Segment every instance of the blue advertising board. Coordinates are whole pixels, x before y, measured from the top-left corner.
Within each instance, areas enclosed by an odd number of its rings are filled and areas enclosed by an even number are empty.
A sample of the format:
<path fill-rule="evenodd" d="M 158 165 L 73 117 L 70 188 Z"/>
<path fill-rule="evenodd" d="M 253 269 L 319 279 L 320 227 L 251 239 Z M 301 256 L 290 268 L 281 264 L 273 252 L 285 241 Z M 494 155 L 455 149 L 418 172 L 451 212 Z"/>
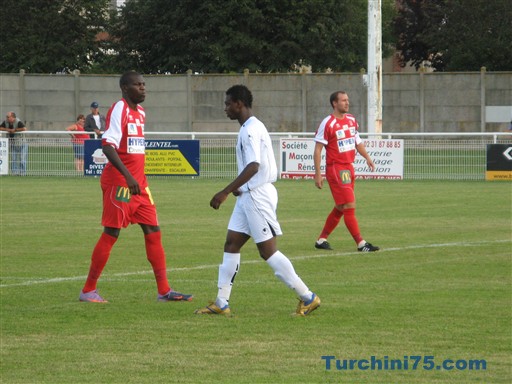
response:
<path fill-rule="evenodd" d="M 177 175 L 199 176 L 200 172 L 200 147 L 199 140 L 145 140 L 145 150 L 146 158 L 145 171 L 146 175 L 170 176 Z M 101 140 L 86 140 L 84 144 L 84 176 L 99 176 L 108 161 L 103 152 L 101 146 Z"/>

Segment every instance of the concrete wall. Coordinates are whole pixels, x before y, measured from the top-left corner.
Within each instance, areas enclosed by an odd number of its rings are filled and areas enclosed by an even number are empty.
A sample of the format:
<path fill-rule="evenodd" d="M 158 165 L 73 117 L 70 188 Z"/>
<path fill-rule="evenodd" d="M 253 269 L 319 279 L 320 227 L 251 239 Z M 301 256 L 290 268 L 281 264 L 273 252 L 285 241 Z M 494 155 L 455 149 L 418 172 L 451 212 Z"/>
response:
<path fill-rule="evenodd" d="M 266 124 L 270 131 L 314 132 L 319 122 L 330 112 L 329 97 L 334 90 L 345 90 L 350 94 L 351 112 L 359 120 L 362 132 L 366 132 L 366 119 L 367 93 L 359 73 L 313 74 L 253 74 L 246 73 L 230 75 L 144 75 L 148 92 L 144 106 L 147 112 L 147 129 L 151 131 L 188 131 L 201 132 L 238 131 L 238 124 L 227 119 L 223 111 L 224 93 L 229 86 L 241 83 L 245 84 L 252 90 L 254 97 L 253 111 Z M 501 123 L 486 123 L 485 106 L 512 106 L 512 72 L 482 72 L 466 73 L 387 73 L 383 75 L 383 132 L 484 132 L 501 131 L 507 129 L 510 121 Z M 4 114 L 12 109 L 25 122 L 30 130 L 62 130 L 74 121 L 79 113 L 88 114 L 91 101 L 97 101 L 100 105 L 100 111 L 105 114 L 111 104 L 120 98 L 119 75 L 54 75 L 26 74 L 22 71 L 18 74 L 0 74 L 0 112 Z"/>

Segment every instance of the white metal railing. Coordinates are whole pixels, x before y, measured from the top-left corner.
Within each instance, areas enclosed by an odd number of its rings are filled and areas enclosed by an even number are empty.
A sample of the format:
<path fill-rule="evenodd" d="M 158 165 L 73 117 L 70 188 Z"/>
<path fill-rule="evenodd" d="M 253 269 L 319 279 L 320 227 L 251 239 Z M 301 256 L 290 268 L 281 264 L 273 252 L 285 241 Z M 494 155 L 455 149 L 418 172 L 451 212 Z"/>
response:
<path fill-rule="evenodd" d="M 484 180 L 486 168 L 486 144 L 512 144 L 512 132 L 489 132 L 487 133 L 383 133 L 377 134 L 361 133 L 362 137 L 393 139 L 404 139 L 404 179 L 449 180 Z M 84 177 L 80 172 L 75 171 L 73 150 L 69 132 L 63 131 L 27 131 L 24 135 L 28 148 L 28 158 L 25 171 L 27 176 L 51 176 Z M 146 132 L 146 136 L 151 139 L 175 140 L 191 139 L 200 141 L 200 178 L 232 178 L 237 175 L 235 148 L 237 132 Z M 272 132 L 271 136 L 273 141 L 276 158 L 279 159 L 279 138 L 314 137 L 314 132 Z M 1 137 L 6 137 L 3 131 Z"/>

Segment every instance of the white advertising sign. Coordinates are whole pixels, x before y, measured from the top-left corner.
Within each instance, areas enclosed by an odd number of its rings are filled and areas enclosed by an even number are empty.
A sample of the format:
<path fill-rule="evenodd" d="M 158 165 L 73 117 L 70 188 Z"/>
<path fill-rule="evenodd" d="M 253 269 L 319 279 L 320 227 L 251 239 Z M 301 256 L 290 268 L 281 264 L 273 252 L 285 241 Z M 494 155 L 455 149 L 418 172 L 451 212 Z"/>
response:
<path fill-rule="evenodd" d="M 365 159 L 357 153 L 354 164 L 356 179 L 403 179 L 403 163 L 404 141 L 395 139 L 365 139 L 363 142 L 368 153 L 372 159 L 376 167 L 374 172 L 371 172 L 366 163 Z M 280 177 L 284 179 L 313 179 L 315 173 L 313 156 L 315 144 L 313 138 L 291 138 L 280 140 Z M 323 175 L 325 174 L 325 148 L 322 152 L 321 170 Z"/>
<path fill-rule="evenodd" d="M 9 143 L 8 138 L 0 138 L 0 175 L 7 175 L 9 167 L 8 168 L 9 160 Z"/>

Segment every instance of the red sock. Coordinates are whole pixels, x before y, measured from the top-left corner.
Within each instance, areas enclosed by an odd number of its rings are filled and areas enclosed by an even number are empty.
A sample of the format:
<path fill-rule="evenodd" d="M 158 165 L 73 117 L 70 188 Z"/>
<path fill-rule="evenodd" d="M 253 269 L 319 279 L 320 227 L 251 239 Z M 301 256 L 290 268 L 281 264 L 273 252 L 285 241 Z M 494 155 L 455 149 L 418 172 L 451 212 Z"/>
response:
<path fill-rule="evenodd" d="M 346 226 L 356 243 L 357 244 L 359 244 L 363 239 L 360 233 L 360 232 L 357 220 L 355 214 L 355 208 L 349 208 L 343 210 L 344 217 L 344 221 Z"/>
<path fill-rule="evenodd" d="M 154 273 L 159 294 L 163 295 L 170 291 L 170 287 L 167 279 L 166 262 L 165 253 L 161 241 L 161 232 L 159 231 L 144 235 L 147 259 L 151 263 Z"/>
<path fill-rule="evenodd" d="M 88 276 L 86 282 L 82 291 L 85 293 L 92 291 L 96 289 L 97 282 L 109 258 L 111 250 L 117 240 L 117 238 L 109 235 L 103 232 L 98 241 L 93 251 L 91 259 L 91 263 Z"/>
<path fill-rule="evenodd" d="M 330 213 L 327 218 L 324 226 L 319 238 L 323 238 L 327 239 L 328 237 L 337 226 L 339 224 L 340 220 L 343 215 L 343 212 L 334 207 L 332 211 Z"/>

